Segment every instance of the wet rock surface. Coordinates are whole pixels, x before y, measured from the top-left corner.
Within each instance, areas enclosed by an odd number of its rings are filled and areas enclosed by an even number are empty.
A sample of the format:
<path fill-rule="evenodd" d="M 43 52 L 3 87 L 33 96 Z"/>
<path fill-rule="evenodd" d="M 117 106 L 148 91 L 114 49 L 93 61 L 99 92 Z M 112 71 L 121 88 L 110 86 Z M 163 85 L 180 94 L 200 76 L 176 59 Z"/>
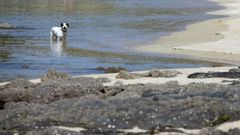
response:
<path fill-rule="evenodd" d="M 236 78 L 240 78 L 240 68 L 233 68 L 231 69 L 227 72 L 214 72 L 202 73 L 204 72 L 194 73 L 189 75 L 188 78 L 201 78 L 199 79 L 204 78 L 231 78 L 235 79 Z"/>
<path fill-rule="evenodd" d="M 103 86 L 102 83 L 110 80 L 103 78 L 97 79 L 86 77 L 70 78 L 66 78 L 55 78 L 38 84 L 34 84 L 24 80 L 16 80 L 9 84 L 0 87 L 0 133 L 15 133 L 31 135 L 34 134 L 43 134 L 47 135 L 59 133 L 60 134 L 74 134 L 78 135 L 97 134 L 128 134 L 118 130 L 121 129 L 128 129 L 136 127 L 147 130 L 147 133 L 151 134 L 157 132 L 170 132 L 169 128 L 175 132 L 182 132 L 174 129 L 175 128 L 182 127 L 192 129 L 208 127 L 206 134 L 213 134 L 217 133 L 230 134 L 235 134 L 240 133 L 239 129 L 234 129 L 226 133 L 222 131 L 215 130 L 214 126 L 230 121 L 240 120 L 240 85 L 210 84 L 196 83 L 185 85 L 179 85 L 178 82 L 174 81 L 159 85 L 155 84 L 146 84 Z M 86 129 L 86 131 L 80 132 L 64 129 L 55 128 L 58 126 L 73 127 L 81 127 Z"/>

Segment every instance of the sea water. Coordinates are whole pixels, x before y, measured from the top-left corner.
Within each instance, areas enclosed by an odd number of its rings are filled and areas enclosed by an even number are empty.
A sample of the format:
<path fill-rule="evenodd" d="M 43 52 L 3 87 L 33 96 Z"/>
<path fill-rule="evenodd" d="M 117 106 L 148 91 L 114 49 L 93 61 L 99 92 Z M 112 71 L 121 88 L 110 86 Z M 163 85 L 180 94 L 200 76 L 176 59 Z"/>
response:
<path fill-rule="evenodd" d="M 129 49 L 139 44 L 143 45 L 155 39 L 175 31 L 183 30 L 185 26 L 195 22 L 220 17 L 206 14 L 206 12 L 222 9 L 217 4 L 203 0 L 0 0 L 0 23 L 6 22 L 12 24 L 16 28 L 10 29 L 0 29 L 0 81 L 4 81 L 16 78 L 37 78 L 51 68 L 59 71 L 66 72 L 72 75 L 99 73 L 103 72 L 96 70 L 97 65 L 106 67 L 113 66 L 119 66 L 124 67 L 131 71 L 152 69 L 155 68 L 171 68 L 207 66 L 209 64 L 203 62 L 187 60 L 176 58 L 167 58 L 159 54 L 159 56 L 150 56 L 146 53 L 139 53 L 133 50 Z M 68 22 L 70 25 L 66 42 L 50 42 L 49 33 L 52 26 L 59 26 L 61 22 Z"/>

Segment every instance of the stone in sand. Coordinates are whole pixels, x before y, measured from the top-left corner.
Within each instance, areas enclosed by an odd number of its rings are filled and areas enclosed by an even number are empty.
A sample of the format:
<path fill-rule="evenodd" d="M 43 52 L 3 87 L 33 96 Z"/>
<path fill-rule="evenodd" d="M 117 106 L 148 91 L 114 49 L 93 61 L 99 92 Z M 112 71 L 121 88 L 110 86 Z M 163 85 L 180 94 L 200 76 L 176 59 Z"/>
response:
<path fill-rule="evenodd" d="M 124 85 L 122 81 L 116 81 L 114 84 L 114 86 L 120 86 Z"/>
<path fill-rule="evenodd" d="M 143 76 L 148 77 L 163 77 L 168 78 L 175 77 L 179 74 L 181 74 L 181 73 L 175 70 L 168 70 L 160 71 L 156 69 L 152 70 L 144 74 L 143 75 Z"/>
<path fill-rule="evenodd" d="M 136 79 L 141 77 L 141 75 L 136 73 L 131 73 L 127 71 L 121 70 L 123 71 L 119 71 L 121 72 L 115 77 L 117 78 L 129 80 L 127 79 Z"/>

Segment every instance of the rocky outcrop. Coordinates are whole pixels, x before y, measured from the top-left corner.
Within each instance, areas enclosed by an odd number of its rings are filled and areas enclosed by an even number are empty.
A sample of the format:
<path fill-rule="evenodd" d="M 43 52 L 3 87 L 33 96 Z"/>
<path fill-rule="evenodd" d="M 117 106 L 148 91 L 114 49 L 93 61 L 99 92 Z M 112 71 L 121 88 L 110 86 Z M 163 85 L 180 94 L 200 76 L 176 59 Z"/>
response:
<path fill-rule="evenodd" d="M 190 129 L 207 128 L 206 133 L 214 133 L 226 132 L 215 130 L 214 126 L 230 121 L 240 120 L 240 85 L 209 84 L 199 83 L 184 85 L 180 85 L 175 81 L 159 85 L 155 84 L 115 85 L 117 86 L 103 86 L 102 83 L 109 80 L 103 78 L 97 79 L 85 77 L 77 78 L 62 78 L 52 79 L 39 84 L 33 84 L 25 80 L 17 80 L 5 86 L 1 86 L 0 91 L 0 105 L 2 106 L 0 112 L 0 133 L 35 134 L 55 134 L 56 132 L 60 134 L 78 134 L 82 135 L 93 134 L 123 134 L 121 129 L 129 129 L 137 126 L 145 130 L 149 133 L 173 131 L 180 133 L 176 128 L 183 127 Z M 79 132 L 57 128 L 58 126 L 75 127 L 82 127 L 87 131 Z M 235 129 L 227 132 L 235 133 L 239 133 L 239 130 Z"/>
<path fill-rule="evenodd" d="M 195 73 L 188 75 L 188 78 L 231 78 L 233 79 L 240 78 L 240 69 L 238 68 L 233 68 L 226 72 L 211 72 L 205 73 L 201 72 Z"/>

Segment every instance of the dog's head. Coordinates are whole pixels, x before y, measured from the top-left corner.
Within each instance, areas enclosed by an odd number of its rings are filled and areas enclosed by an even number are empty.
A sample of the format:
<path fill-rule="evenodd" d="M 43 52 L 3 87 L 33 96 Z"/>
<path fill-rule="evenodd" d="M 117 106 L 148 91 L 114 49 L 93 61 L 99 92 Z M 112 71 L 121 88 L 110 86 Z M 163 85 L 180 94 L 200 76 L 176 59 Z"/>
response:
<path fill-rule="evenodd" d="M 67 32 L 68 27 L 69 29 L 69 24 L 64 22 L 65 23 L 61 23 L 61 28 L 63 32 Z"/>

